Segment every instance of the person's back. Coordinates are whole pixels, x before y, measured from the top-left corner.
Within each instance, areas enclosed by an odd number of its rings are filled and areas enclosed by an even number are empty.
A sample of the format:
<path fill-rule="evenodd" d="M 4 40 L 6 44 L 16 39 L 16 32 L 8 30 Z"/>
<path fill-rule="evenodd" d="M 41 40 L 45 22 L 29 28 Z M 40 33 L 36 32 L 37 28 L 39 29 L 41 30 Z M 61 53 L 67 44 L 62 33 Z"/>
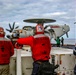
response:
<path fill-rule="evenodd" d="M 14 49 L 12 44 L 10 40 L 8 40 L 5 38 L 4 37 L 5 35 L 4 30 L 1 26 L 0 29 L 0 75 L 9 75 L 9 68 L 10 58 L 14 53 Z"/>
<path fill-rule="evenodd" d="M 43 34 L 38 34 L 34 36 L 34 44 L 32 45 L 34 45 L 32 50 L 32 54 L 35 61 L 38 61 L 36 60 L 40 61 L 39 60 L 44 61 L 49 59 L 50 57 L 49 58 L 51 47 L 51 45 L 48 37 Z"/>
<path fill-rule="evenodd" d="M 13 50 L 13 46 L 10 40 L 8 40 L 5 38 L 0 38 L 0 65 L 3 64 L 8 64 L 10 61 L 10 55 L 11 57 L 14 53 Z"/>
<path fill-rule="evenodd" d="M 56 40 L 57 46 L 58 47 L 60 47 L 60 40 L 58 36 Z"/>

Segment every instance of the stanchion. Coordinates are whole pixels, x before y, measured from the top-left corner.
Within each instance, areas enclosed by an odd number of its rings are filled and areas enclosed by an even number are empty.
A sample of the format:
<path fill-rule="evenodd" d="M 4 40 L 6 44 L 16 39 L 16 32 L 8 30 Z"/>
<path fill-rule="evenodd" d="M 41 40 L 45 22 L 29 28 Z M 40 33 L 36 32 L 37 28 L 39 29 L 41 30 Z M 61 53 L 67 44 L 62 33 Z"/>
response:
<path fill-rule="evenodd" d="M 21 49 L 16 49 L 16 66 L 17 64 L 16 69 L 16 75 L 22 75 L 22 71 L 21 62 Z"/>

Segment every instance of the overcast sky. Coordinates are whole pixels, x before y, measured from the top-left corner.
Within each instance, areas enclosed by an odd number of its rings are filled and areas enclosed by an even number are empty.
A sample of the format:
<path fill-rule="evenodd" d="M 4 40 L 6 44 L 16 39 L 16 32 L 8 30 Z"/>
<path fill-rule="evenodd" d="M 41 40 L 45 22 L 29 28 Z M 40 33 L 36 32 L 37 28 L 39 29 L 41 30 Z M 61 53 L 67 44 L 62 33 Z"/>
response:
<path fill-rule="evenodd" d="M 70 26 L 69 39 L 76 38 L 76 33 L 75 28 L 76 30 L 76 24 L 73 23 L 76 22 L 76 10 L 75 12 L 76 8 L 76 0 L 0 0 L 0 26 L 4 27 L 5 30 L 6 28 L 9 29 L 9 25 L 8 25 L 9 23 L 13 24 L 13 22 L 16 22 L 16 26 L 20 25 L 18 26 L 21 28 L 26 25 L 31 25 L 31 22 L 30 24 L 23 22 L 24 19 L 37 18 L 44 18 L 55 19 L 56 21 L 57 22 L 51 24 L 57 24 L 62 25 L 66 24 Z M 65 35 L 64 37 L 66 38 Z"/>

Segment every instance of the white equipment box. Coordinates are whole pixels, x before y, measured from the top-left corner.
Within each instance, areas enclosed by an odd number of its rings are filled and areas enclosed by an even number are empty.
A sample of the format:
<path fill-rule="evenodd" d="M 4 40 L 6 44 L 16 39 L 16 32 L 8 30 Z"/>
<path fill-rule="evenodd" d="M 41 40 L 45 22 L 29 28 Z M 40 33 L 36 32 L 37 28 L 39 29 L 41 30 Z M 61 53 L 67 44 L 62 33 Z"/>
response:
<path fill-rule="evenodd" d="M 58 75 L 74 75 L 73 71 L 75 64 L 75 59 L 76 59 L 74 55 L 73 54 L 73 50 L 72 49 L 68 49 L 59 47 L 52 47 L 51 54 L 50 52 L 50 57 L 53 57 L 49 60 L 51 64 L 52 63 L 56 64 L 54 65 L 59 64 L 59 68 L 55 70 L 58 72 Z M 21 68 L 22 71 L 22 75 L 31 75 L 32 70 L 33 66 L 32 67 L 33 60 L 31 56 L 31 53 L 30 48 L 28 48 L 24 50 L 21 50 L 21 63 L 22 67 L 21 65 L 22 69 Z M 17 73 L 16 68 L 16 48 L 15 50 L 15 54 L 11 57 L 10 66 L 10 75 L 16 75 L 16 71 Z"/>
<path fill-rule="evenodd" d="M 52 59 L 56 61 L 54 61 L 55 63 L 53 64 L 59 64 L 59 68 L 56 70 L 58 73 L 58 75 L 74 75 L 73 70 L 74 72 L 75 60 L 76 59 L 75 56 L 73 54 L 73 50 L 72 49 L 68 49 L 64 48 L 53 47 L 51 53 L 53 58 Z M 51 60 L 51 62 L 52 62 L 52 61 Z"/>

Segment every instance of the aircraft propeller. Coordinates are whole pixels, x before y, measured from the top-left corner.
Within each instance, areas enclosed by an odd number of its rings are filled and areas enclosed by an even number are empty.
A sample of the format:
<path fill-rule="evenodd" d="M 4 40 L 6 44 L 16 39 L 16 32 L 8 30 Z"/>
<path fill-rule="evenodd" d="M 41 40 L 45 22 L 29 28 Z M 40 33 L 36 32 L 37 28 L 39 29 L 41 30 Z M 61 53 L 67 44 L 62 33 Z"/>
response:
<path fill-rule="evenodd" d="M 9 28 L 11 29 L 5 29 L 11 33 L 13 30 L 19 28 L 19 26 L 16 26 L 15 28 L 15 21 L 12 26 L 9 22 Z"/>
<path fill-rule="evenodd" d="M 51 34 L 55 40 L 56 38 L 56 34 L 54 30 L 54 28 L 53 30 L 51 26 L 53 25 L 48 25 L 44 27 L 45 31 L 44 32 L 49 34 L 49 36 L 51 32 Z M 48 31 L 45 30 L 49 27 L 51 28 L 49 29 L 48 30 Z"/>
<path fill-rule="evenodd" d="M 69 37 L 67 31 L 66 33 L 67 39 Z"/>

